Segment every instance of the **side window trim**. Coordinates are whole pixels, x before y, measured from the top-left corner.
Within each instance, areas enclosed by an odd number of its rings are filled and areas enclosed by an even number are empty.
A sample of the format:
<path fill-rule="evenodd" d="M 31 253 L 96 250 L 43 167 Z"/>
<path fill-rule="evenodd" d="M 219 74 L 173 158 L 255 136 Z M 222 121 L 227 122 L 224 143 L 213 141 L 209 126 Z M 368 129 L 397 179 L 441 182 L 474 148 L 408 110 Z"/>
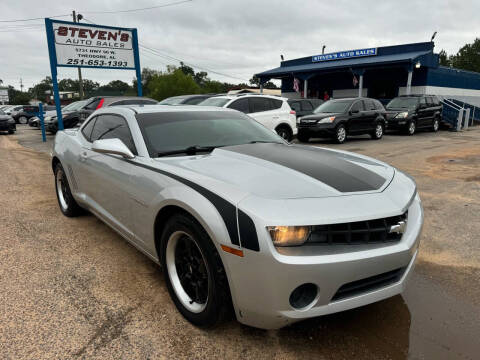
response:
<path fill-rule="evenodd" d="M 94 117 L 84 124 L 81 129 L 82 136 L 88 141 L 86 142 L 92 143 L 91 138 L 91 134 L 95 125 L 96 119 L 97 121 L 98 116 L 94 116 Z M 88 125 L 88 124 L 92 123 L 93 121 L 93 126 L 88 137 L 86 136 L 84 130 Z"/>
<path fill-rule="evenodd" d="M 104 116 L 111 116 L 120 118 L 125 123 L 129 133 L 134 149 L 134 151 L 131 151 L 135 154 L 133 155 L 138 155 L 138 153 L 136 145 L 130 128 L 128 122 L 122 115 L 113 113 L 103 113 L 98 115 L 94 118 L 95 120 L 96 121 L 99 117 Z M 96 124 L 95 122 L 93 129 L 92 127 L 92 134 L 93 132 L 94 127 L 95 129 Z M 91 139 L 91 137 L 89 142 L 92 143 Z M 128 147 L 128 146 L 126 143 L 125 145 Z"/>

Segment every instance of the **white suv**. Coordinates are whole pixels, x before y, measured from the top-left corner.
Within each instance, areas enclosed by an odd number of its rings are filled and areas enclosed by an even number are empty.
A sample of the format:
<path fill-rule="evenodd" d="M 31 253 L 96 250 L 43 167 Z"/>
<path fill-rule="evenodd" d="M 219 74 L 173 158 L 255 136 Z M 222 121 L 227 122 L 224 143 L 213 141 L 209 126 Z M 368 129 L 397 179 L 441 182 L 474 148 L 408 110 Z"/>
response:
<path fill-rule="evenodd" d="M 211 97 L 198 104 L 200 106 L 214 106 L 234 109 L 247 114 L 266 127 L 276 131 L 282 137 L 288 141 L 292 140 L 293 136 L 297 134 L 296 119 L 296 113 L 291 108 L 287 101 L 288 99 L 276 96 L 247 94 L 231 95 Z"/>

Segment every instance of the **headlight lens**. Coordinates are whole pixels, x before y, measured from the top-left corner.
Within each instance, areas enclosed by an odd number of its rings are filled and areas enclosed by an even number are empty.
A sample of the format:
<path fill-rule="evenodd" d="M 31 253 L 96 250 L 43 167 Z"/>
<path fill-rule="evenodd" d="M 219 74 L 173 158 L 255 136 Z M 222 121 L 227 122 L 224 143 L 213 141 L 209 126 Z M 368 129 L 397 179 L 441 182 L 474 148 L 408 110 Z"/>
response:
<path fill-rule="evenodd" d="M 402 112 L 398 113 L 395 117 L 396 118 L 407 118 L 408 116 L 408 112 Z"/>
<path fill-rule="evenodd" d="M 320 120 L 318 123 L 331 123 L 335 120 L 335 116 L 330 116 L 332 117 L 328 117 Z"/>
<path fill-rule="evenodd" d="M 308 226 L 270 226 L 266 228 L 269 232 L 273 242 L 274 246 L 298 246 L 303 244 L 308 238 L 312 229 Z"/>

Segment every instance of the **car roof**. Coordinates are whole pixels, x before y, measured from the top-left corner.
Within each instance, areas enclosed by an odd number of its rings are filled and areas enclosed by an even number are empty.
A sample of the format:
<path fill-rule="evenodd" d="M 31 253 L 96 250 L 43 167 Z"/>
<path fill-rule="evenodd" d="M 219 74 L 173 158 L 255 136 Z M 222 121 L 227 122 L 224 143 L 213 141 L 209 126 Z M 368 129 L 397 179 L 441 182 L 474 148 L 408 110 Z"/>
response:
<path fill-rule="evenodd" d="M 269 98 L 274 99 L 287 101 L 289 100 L 288 98 L 274 95 L 270 95 L 253 93 L 247 93 L 243 94 L 229 95 L 224 95 L 214 96 L 210 98 L 219 98 L 230 99 L 230 100 L 248 97 L 261 98 Z"/>
<path fill-rule="evenodd" d="M 194 112 L 199 111 L 222 112 L 227 112 L 236 111 L 231 109 L 218 107 L 206 106 L 200 106 L 182 105 L 174 106 L 174 107 L 167 105 L 126 105 L 120 107 L 125 107 L 130 109 L 137 113 L 151 113 L 174 112 Z"/>

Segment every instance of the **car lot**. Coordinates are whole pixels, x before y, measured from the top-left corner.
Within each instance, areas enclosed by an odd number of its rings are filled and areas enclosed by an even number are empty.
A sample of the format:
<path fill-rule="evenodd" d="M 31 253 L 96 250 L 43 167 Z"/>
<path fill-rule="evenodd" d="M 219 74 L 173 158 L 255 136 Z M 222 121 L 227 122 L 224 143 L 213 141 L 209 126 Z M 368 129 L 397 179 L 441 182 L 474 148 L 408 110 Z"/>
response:
<path fill-rule="evenodd" d="M 53 136 L 48 136 L 49 143 L 43 145 L 39 131 L 20 125 L 16 135 L 0 136 L 0 183 L 4 191 L 0 217 L 4 236 L 0 246 L 1 299 L 0 316 L 0 354 L 2 358 L 21 357 L 173 358 L 295 358 L 299 357 L 336 358 L 475 358 L 480 349 L 476 336 L 480 330 L 480 290 L 477 285 L 480 279 L 480 247 L 478 243 L 480 200 L 480 129 L 474 128 L 462 133 L 441 132 L 436 134 L 423 132 L 412 137 L 390 135 L 377 142 L 369 141 L 369 136 L 356 137 L 341 146 L 328 141 L 311 141 L 310 146 L 326 146 L 362 153 L 385 161 L 414 176 L 418 184 L 425 210 L 425 223 L 420 255 L 415 272 L 404 295 L 348 312 L 311 320 L 277 331 L 263 331 L 245 327 L 233 321 L 213 331 L 202 331 L 188 324 L 176 310 L 169 297 L 159 269 L 105 225 L 91 215 L 69 220 L 62 216 L 57 206 L 48 154 Z"/>

